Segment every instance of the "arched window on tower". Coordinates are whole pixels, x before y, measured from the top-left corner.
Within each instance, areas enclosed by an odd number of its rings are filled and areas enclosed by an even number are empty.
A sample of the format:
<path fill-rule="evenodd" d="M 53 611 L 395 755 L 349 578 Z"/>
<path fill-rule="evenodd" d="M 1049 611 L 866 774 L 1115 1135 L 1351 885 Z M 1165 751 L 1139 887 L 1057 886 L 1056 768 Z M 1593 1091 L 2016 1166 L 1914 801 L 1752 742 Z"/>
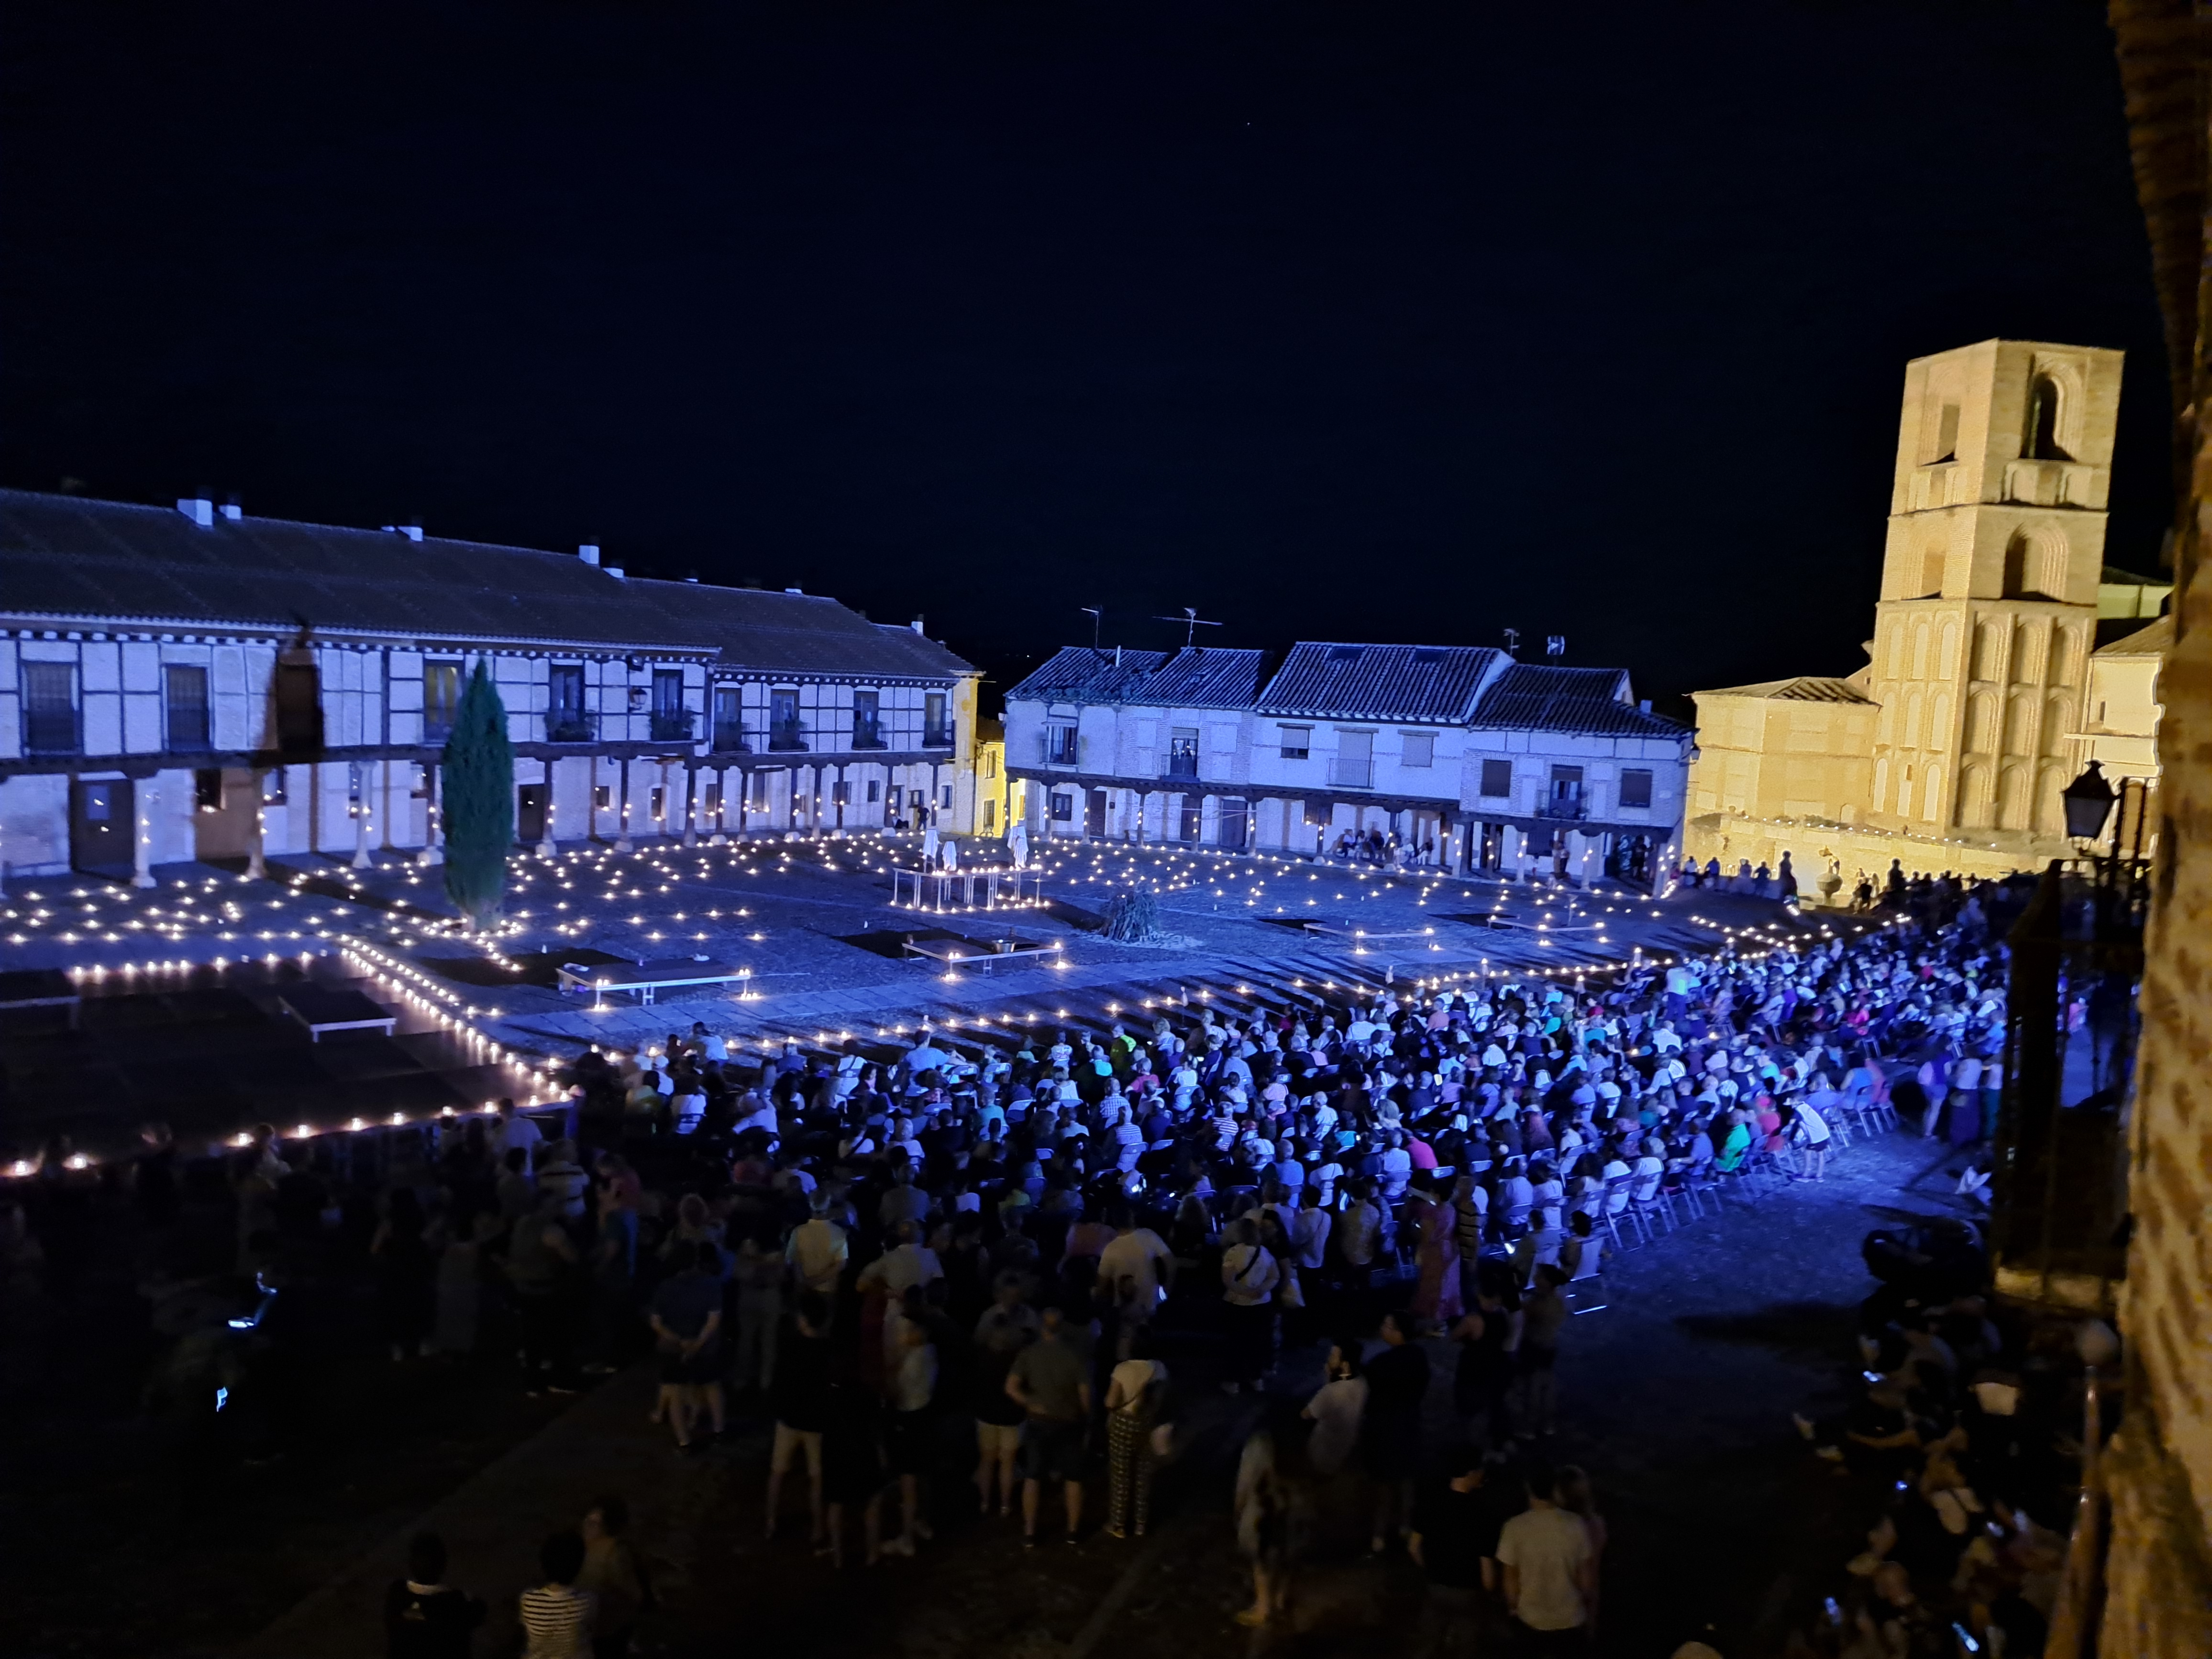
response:
<path fill-rule="evenodd" d="M 2059 444 L 2063 412 L 2061 388 L 2049 374 L 2035 375 L 2029 391 L 2027 454 L 2030 459 L 2064 460 L 2071 459 Z"/>

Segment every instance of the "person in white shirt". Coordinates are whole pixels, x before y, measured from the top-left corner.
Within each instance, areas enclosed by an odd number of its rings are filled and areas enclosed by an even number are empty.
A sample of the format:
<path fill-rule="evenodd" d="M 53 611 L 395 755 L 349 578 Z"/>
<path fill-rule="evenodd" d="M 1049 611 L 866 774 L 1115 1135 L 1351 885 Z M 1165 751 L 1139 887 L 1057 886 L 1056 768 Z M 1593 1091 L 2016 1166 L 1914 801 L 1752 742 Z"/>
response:
<path fill-rule="evenodd" d="M 845 1231 L 829 1219 L 830 1199 L 826 1191 L 815 1194 L 811 1218 L 793 1231 L 786 1246 L 786 1257 L 802 1293 L 810 1291 L 833 1296 L 850 1251 Z"/>
<path fill-rule="evenodd" d="M 1402 1196 L 1409 1182 L 1412 1170 L 1411 1157 L 1404 1144 L 1403 1135 L 1395 1129 L 1389 1133 L 1386 1146 L 1382 1155 L 1382 1194 L 1386 1202 L 1394 1201 Z"/>
<path fill-rule="evenodd" d="M 1290 1231 L 1297 1266 L 1303 1270 L 1318 1273 L 1324 1265 L 1325 1251 L 1333 1221 L 1317 1183 L 1305 1186 Z"/>
<path fill-rule="evenodd" d="M 1150 1310 L 1172 1288 L 1176 1262 L 1170 1247 L 1152 1230 L 1136 1227 L 1132 1212 L 1127 1204 L 1117 1204 L 1111 1208 L 1108 1218 L 1116 1234 L 1100 1254 L 1097 1276 L 1102 1285 L 1116 1285 L 1124 1277 L 1133 1281 L 1139 1307 Z"/>
<path fill-rule="evenodd" d="M 543 1132 L 534 1121 L 518 1113 L 511 1098 L 502 1097 L 497 1106 L 497 1131 L 495 1149 L 499 1159 L 503 1160 L 506 1152 L 519 1147 L 532 1154 L 544 1139 Z"/>
<path fill-rule="evenodd" d="M 1249 1216 L 1231 1224 L 1231 1243 L 1222 1255 L 1221 1269 L 1224 1303 L 1231 1323 L 1230 1378 L 1224 1385 L 1231 1394 L 1248 1386 L 1258 1389 L 1272 1358 L 1274 1314 L 1273 1297 L 1281 1279 L 1280 1268 L 1273 1255 L 1259 1243 L 1257 1224 Z"/>
<path fill-rule="evenodd" d="M 1555 1502 L 1555 1478 L 1548 1465 L 1532 1465 L 1525 1474 L 1530 1508 L 1506 1522 L 1501 1532 L 1496 1555 L 1503 1571 L 1503 1589 L 1507 1611 L 1516 1624 L 1536 1638 L 1530 1645 L 1559 1639 L 1556 1633 L 1580 1630 L 1587 1622 L 1589 1601 L 1595 1595 L 1596 1562 L 1585 1524 L 1580 1516 L 1559 1508 Z M 1553 1651 L 1549 1644 L 1538 1650 Z"/>
<path fill-rule="evenodd" d="M 892 1302 L 899 1301 L 907 1289 L 945 1277 L 941 1263 L 935 1252 L 920 1242 L 919 1228 L 913 1223 L 902 1223 L 894 1230 L 897 1243 L 861 1272 L 861 1285 L 879 1282 Z"/>

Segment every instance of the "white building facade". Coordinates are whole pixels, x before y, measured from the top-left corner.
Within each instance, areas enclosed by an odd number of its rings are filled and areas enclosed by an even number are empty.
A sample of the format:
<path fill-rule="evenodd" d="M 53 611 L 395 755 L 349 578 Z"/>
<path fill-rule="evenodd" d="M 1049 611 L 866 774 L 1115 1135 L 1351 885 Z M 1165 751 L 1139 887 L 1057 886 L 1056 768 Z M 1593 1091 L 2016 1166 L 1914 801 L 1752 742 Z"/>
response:
<path fill-rule="evenodd" d="M 1301 642 L 1269 673 L 1263 653 L 1191 647 L 1175 653 L 1065 648 L 1007 694 L 1007 771 L 1029 782 L 1030 834 L 1264 849 L 1311 857 L 1349 849 L 1352 842 L 1396 835 L 1407 860 L 1456 872 L 1599 874 L 1644 883 L 1678 841 L 1691 747 L 1688 729 L 1633 702 L 1625 672 L 1520 664 L 1504 652 L 1476 648 Z"/>
<path fill-rule="evenodd" d="M 436 845 L 437 766 L 462 690 L 481 662 L 498 685 L 515 747 L 518 840 L 528 845 L 910 823 L 927 813 L 954 823 L 971 790 L 976 671 L 915 629 L 879 626 L 826 598 L 627 579 L 589 546 L 571 556 L 429 538 L 412 526 L 373 532 L 256 519 L 195 499 L 171 509 L 0 491 L 0 872 L 47 875 L 75 869 L 144 878 L 152 864 L 282 854 L 350 855 Z"/>

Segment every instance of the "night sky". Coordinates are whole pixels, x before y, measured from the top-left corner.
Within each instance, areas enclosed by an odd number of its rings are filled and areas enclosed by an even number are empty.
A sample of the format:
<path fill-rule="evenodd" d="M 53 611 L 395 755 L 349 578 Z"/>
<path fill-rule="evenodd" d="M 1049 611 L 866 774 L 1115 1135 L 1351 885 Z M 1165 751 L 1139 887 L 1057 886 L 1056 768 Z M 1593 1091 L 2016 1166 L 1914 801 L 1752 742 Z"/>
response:
<path fill-rule="evenodd" d="M 1007 4 L 562 3 L 114 4 L 16 0 L 0 16 L 0 483 L 156 501 L 207 487 L 266 514 L 566 548 L 594 538 L 634 572 L 806 587 L 942 636 L 1006 678 L 1091 626 L 1076 607 L 1103 599 L 1108 642 L 1173 643 L 1153 614 L 1199 606 L 1210 643 L 1280 646 L 1296 637 L 1496 643 L 1502 627 L 1568 635 L 1570 661 L 1626 664 L 1645 695 L 1855 665 L 1870 624 L 1904 360 L 1997 334 L 2112 346 L 2129 352 L 2111 553 L 2139 568 L 2154 561 L 2166 508 L 2164 366 L 2109 37 L 2087 1 L 1565 7 L 1124 0 Z"/>

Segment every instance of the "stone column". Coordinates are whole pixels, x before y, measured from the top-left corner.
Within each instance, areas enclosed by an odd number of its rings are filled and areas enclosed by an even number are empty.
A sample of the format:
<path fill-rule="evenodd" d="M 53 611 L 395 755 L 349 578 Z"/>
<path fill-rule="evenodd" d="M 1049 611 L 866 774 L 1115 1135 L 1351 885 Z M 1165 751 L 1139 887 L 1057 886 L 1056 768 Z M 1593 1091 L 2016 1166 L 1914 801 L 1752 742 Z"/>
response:
<path fill-rule="evenodd" d="M 548 757 L 543 763 L 542 786 L 544 791 L 545 805 L 542 836 L 536 850 L 541 858 L 550 860 L 556 858 L 557 852 L 555 833 L 555 823 L 557 811 L 555 787 L 555 761 Z"/>
<path fill-rule="evenodd" d="M 686 794 L 684 829 L 680 845 L 687 848 L 695 848 L 698 842 L 698 810 L 700 796 L 696 768 L 688 760 L 683 771 Z"/>
<path fill-rule="evenodd" d="M 416 858 L 420 867 L 432 867 L 442 862 L 440 793 L 441 768 L 434 763 L 425 763 L 426 823 L 424 844 Z"/>
<path fill-rule="evenodd" d="M 628 853 L 635 849 L 629 829 L 630 808 L 630 788 L 629 762 L 626 758 L 618 762 L 619 792 L 617 803 L 618 813 L 618 836 L 614 850 Z"/>
<path fill-rule="evenodd" d="M 373 810 L 374 780 L 372 775 L 363 776 L 358 799 L 349 802 L 354 819 L 355 847 L 350 866 L 357 871 L 373 868 L 368 841 L 369 823 Z M 376 763 L 361 763 L 364 769 L 374 768 Z"/>
<path fill-rule="evenodd" d="M 153 889 L 157 884 L 150 872 L 154 810 L 158 801 L 158 789 L 149 778 L 134 786 L 134 838 L 132 887 L 142 890 Z"/>
<path fill-rule="evenodd" d="M 264 879 L 267 875 L 264 851 L 265 830 L 264 774 L 258 769 L 249 773 L 252 794 L 252 822 L 249 842 L 247 877 L 252 879 Z"/>

